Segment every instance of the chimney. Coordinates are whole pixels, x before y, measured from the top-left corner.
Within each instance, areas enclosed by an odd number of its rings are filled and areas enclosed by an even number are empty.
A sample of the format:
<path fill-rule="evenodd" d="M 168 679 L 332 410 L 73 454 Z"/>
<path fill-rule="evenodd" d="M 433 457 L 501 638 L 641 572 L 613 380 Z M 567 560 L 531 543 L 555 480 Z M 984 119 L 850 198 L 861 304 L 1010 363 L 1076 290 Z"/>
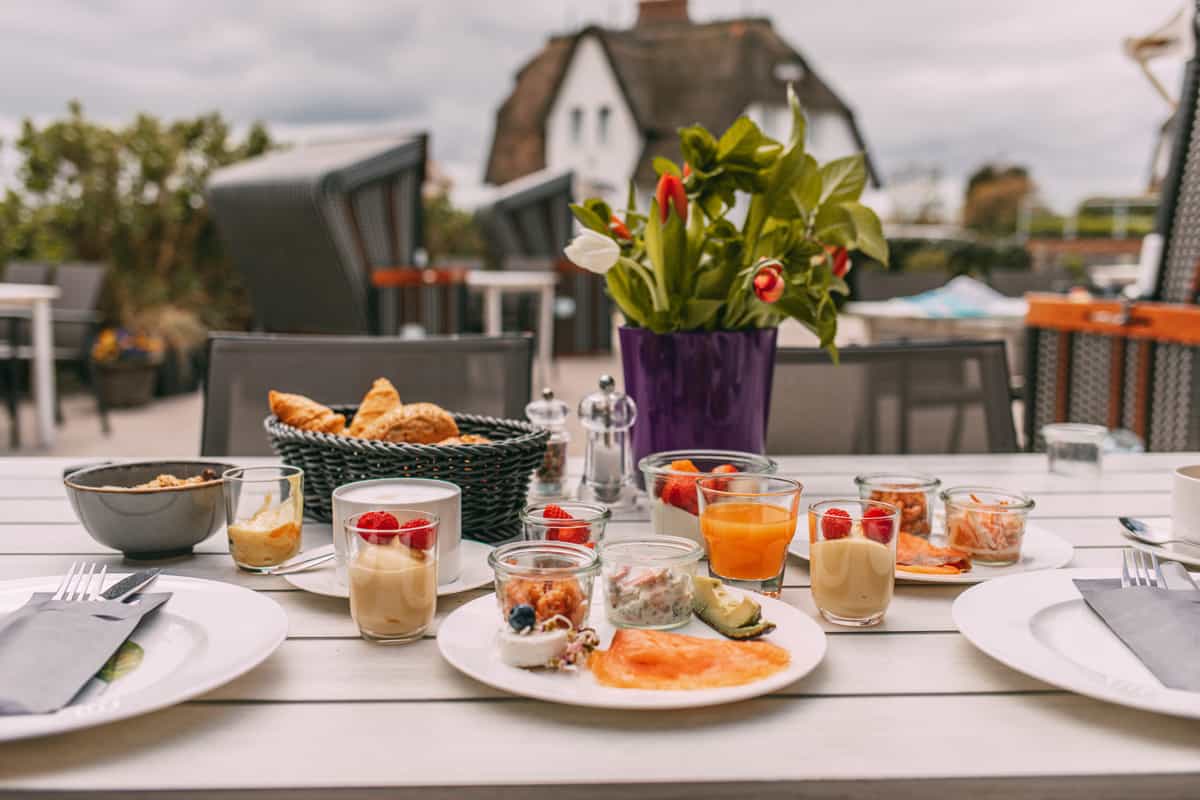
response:
<path fill-rule="evenodd" d="M 639 0 L 637 26 L 667 23 L 689 23 L 688 0 Z"/>

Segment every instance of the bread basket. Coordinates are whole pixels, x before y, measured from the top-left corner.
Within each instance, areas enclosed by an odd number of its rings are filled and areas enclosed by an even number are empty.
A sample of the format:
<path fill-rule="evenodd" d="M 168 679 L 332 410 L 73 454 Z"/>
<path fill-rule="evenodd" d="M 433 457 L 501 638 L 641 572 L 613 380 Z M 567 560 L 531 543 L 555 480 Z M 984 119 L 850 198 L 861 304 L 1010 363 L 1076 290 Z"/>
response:
<path fill-rule="evenodd" d="M 272 447 L 285 463 L 304 469 L 305 513 L 322 521 L 332 520 L 332 492 L 343 484 L 368 479 L 392 477 L 432 478 L 456 483 L 462 490 L 462 535 L 483 542 L 498 542 L 521 535 L 519 516 L 525 504 L 531 473 L 543 458 L 549 434 L 525 422 L 467 414 L 453 414 L 461 433 L 482 435 L 492 440 L 490 444 L 428 445 L 367 440 L 301 430 L 283 423 L 272 414 L 263 422 Z M 350 420 L 358 406 L 333 406 Z"/>

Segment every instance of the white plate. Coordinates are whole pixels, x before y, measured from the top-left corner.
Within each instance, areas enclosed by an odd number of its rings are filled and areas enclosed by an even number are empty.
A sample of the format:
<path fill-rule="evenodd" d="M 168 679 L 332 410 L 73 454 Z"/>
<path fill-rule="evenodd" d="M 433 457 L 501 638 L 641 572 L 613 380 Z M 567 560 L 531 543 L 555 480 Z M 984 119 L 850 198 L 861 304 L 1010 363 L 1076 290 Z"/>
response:
<path fill-rule="evenodd" d="M 460 544 L 461 569 L 458 579 L 450 583 L 438 586 L 438 596 L 445 596 L 485 586 L 493 581 L 493 572 L 486 559 L 493 546 L 471 540 L 463 539 Z M 330 562 L 319 568 L 282 576 L 285 580 L 298 589 L 325 596 L 345 598 L 349 597 L 348 587 L 337 580 L 335 562 Z"/>
<path fill-rule="evenodd" d="M 1034 524 L 1027 524 L 1022 547 L 1021 559 L 1018 563 L 1006 566 L 996 567 L 973 563 L 970 571 L 958 574 L 927 574 L 896 570 L 896 579 L 905 582 L 959 584 L 974 584 L 1000 577 L 1063 567 L 1072 561 L 1074 548 L 1067 540 Z M 807 536 L 801 532 L 792 542 L 788 549 L 790 553 L 807 561 L 809 557 L 810 543 Z"/>
<path fill-rule="evenodd" d="M 796 608 L 774 599 L 758 597 L 765 618 L 776 623 L 777 628 L 762 639 L 787 649 L 792 657 L 787 668 L 764 679 L 740 686 L 713 689 L 672 691 L 612 688 L 600 685 L 586 669 L 563 673 L 521 669 L 504 664 L 499 660 L 495 638 L 501 624 L 495 594 L 490 594 L 460 607 L 441 623 L 437 638 L 441 654 L 454 667 L 482 683 L 519 695 L 552 702 L 589 707 L 628 709 L 665 709 L 709 706 L 752 698 L 783 688 L 804 676 L 820 663 L 826 651 L 825 634 L 814 620 Z M 602 600 L 593 603 L 590 624 L 597 630 L 602 647 L 608 647 L 615 630 L 605 619 Z M 717 639 L 724 637 L 694 617 L 687 625 L 672 632 Z"/>
<path fill-rule="evenodd" d="M 1011 668 L 1068 691 L 1125 706 L 1177 716 L 1200 718 L 1200 693 L 1165 688 L 1088 607 L 1071 581 L 1080 578 L 1119 578 L 1119 572 L 1112 569 L 1068 569 L 1019 575 L 993 581 L 971 588 L 957 598 L 952 609 L 953 619 L 960 632 L 980 650 Z"/>
<path fill-rule="evenodd" d="M 52 714 L 0 716 L 0 741 L 47 735 L 98 725 L 154 711 L 205 693 L 249 671 L 269 656 L 287 636 L 287 617 L 278 604 L 266 596 L 244 588 L 217 581 L 163 575 L 153 584 L 152 591 L 173 593 L 165 605 L 144 620 L 130 638 L 144 649 L 144 660 L 135 670 L 109 684 L 94 680 L 71 705 Z M 45 577 L 0 582 L 0 616 L 23 605 L 35 591 L 55 591 L 61 577 Z M 123 576 L 109 575 L 112 582 Z"/>
<path fill-rule="evenodd" d="M 1179 544 L 1173 543 L 1162 545 L 1153 545 L 1133 538 L 1127 535 L 1119 522 L 1114 521 L 1114 525 L 1118 527 L 1130 545 L 1140 550 L 1153 553 L 1160 557 L 1194 567 L 1200 567 L 1200 543 L 1194 544 Z M 1168 535 L 1172 533 L 1171 520 L 1157 520 L 1151 524 L 1152 528 Z"/>

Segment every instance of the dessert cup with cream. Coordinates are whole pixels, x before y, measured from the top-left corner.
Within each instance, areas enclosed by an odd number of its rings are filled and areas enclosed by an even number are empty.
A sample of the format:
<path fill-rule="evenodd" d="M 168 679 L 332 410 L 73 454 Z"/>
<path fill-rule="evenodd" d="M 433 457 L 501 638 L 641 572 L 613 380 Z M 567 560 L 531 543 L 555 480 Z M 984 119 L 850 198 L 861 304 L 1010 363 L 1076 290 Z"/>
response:
<path fill-rule="evenodd" d="M 823 617 L 834 624 L 857 627 L 874 625 L 881 621 L 892 599 L 894 588 L 897 535 L 900 529 L 900 510 L 893 504 L 848 497 L 815 503 L 809 507 L 810 577 L 813 600 Z"/>
<path fill-rule="evenodd" d="M 345 524 L 351 614 L 363 638 L 381 644 L 398 644 L 418 640 L 432 623 L 436 609 L 437 591 L 437 545 L 439 522 L 436 515 L 419 511 L 373 512 L 352 515 Z"/>
<path fill-rule="evenodd" d="M 230 552 L 236 564 L 244 570 L 261 573 L 295 556 L 300 551 L 303 510 L 303 470 L 290 466 L 263 466 L 228 469 L 222 476 Z"/>
<path fill-rule="evenodd" d="M 351 483 L 338 487 L 332 494 L 333 532 L 338 580 L 344 585 L 347 580 L 347 538 L 344 532 L 349 517 L 371 510 L 381 510 L 397 514 L 402 511 L 423 511 L 438 516 L 438 583 L 443 585 L 457 581 L 461 570 L 460 554 L 461 526 L 461 489 L 455 484 L 442 480 L 409 478 L 385 478 Z"/>

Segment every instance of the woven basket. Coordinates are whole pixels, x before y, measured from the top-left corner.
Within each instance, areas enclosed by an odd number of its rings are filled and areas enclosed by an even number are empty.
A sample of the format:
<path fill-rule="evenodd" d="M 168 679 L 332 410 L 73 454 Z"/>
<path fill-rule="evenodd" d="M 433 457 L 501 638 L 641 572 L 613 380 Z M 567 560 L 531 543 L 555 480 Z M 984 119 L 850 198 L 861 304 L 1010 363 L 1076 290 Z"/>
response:
<path fill-rule="evenodd" d="M 490 444 L 452 445 L 428 445 L 372 441 L 301 430 L 284 424 L 271 414 L 263 422 L 272 447 L 285 463 L 304 469 L 305 513 L 323 521 L 332 521 L 332 492 L 341 485 L 362 480 L 393 477 L 438 479 L 454 483 L 462 489 L 462 535 L 485 542 L 498 542 L 521 535 L 519 515 L 524 507 L 531 473 L 543 458 L 549 434 L 527 423 L 477 415 L 455 414 L 455 419 L 462 433 L 478 434 L 493 440 Z M 357 406 L 334 406 L 334 410 L 351 418 Z"/>

